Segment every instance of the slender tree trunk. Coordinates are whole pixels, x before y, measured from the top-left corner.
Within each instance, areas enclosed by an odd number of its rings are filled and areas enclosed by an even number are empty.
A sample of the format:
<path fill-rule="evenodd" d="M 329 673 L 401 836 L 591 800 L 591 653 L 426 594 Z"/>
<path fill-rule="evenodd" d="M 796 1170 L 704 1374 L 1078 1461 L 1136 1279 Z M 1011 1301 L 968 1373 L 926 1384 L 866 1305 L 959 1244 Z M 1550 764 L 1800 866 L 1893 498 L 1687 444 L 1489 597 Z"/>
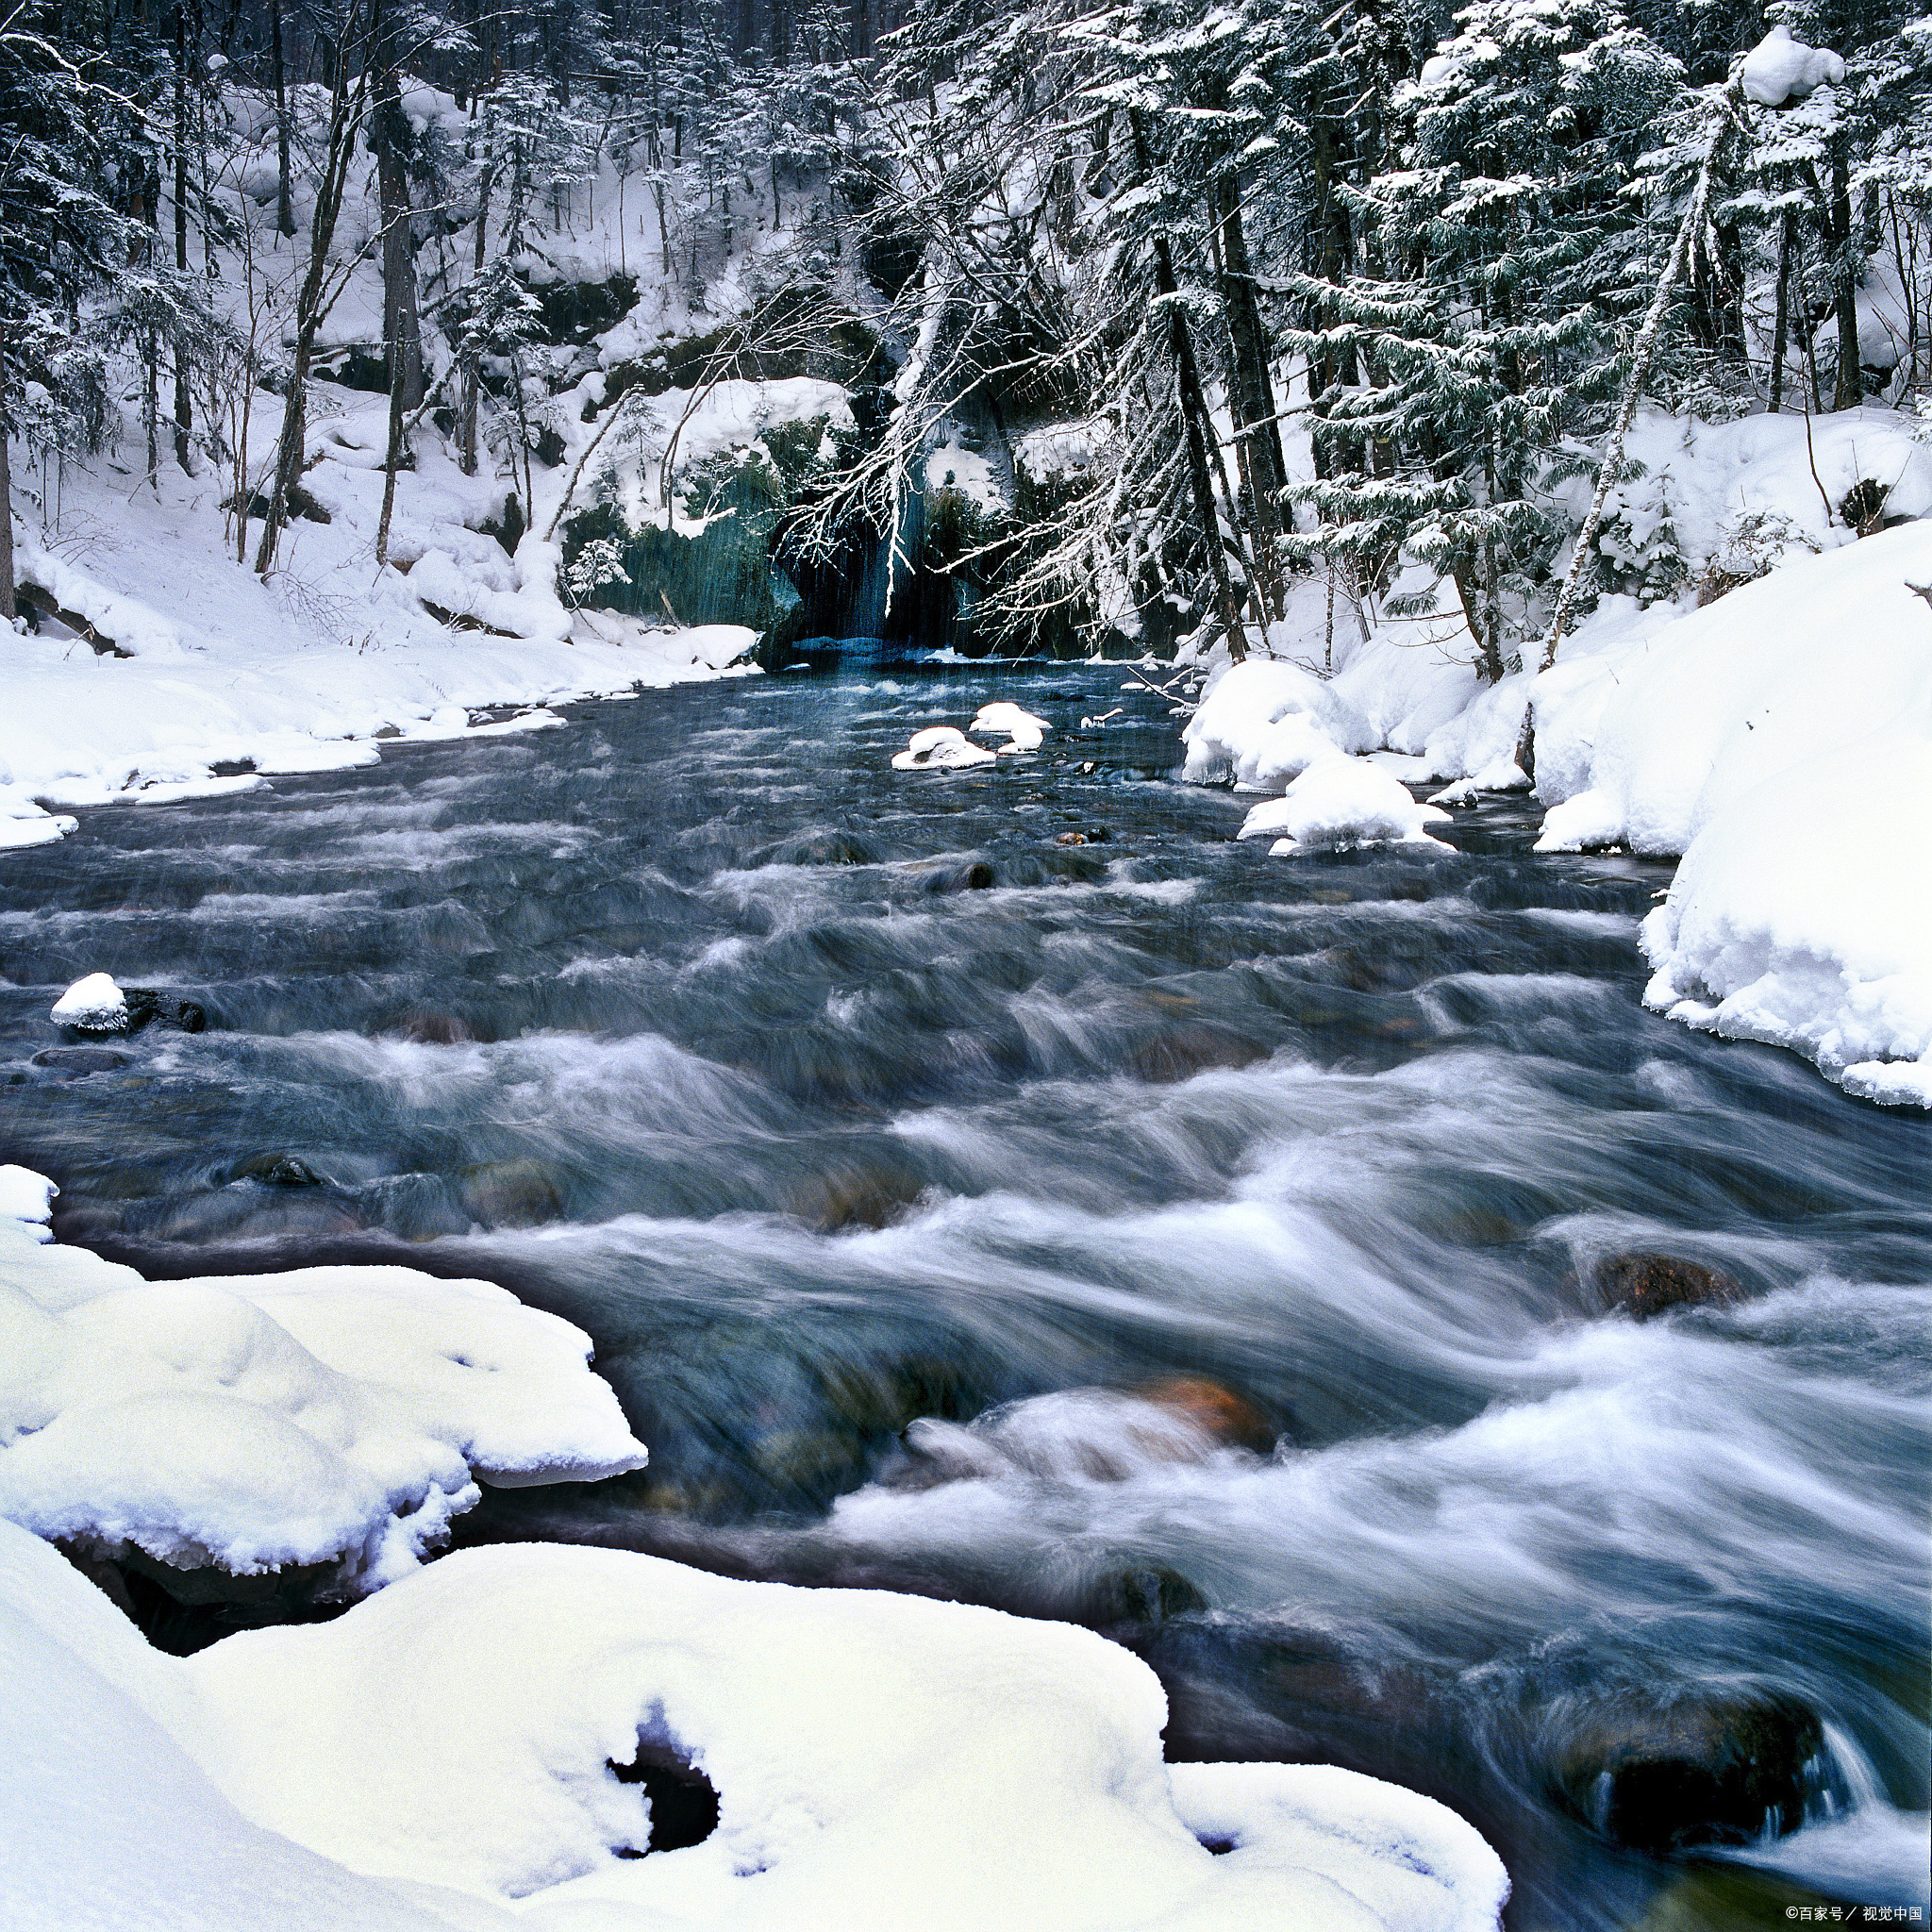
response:
<path fill-rule="evenodd" d="M 462 469 L 465 475 L 475 475 L 478 465 L 477 435 L 480 394 L 480 355 L 471 355 L 465 362 L 459 427 Z M 485 259 L 490 206 L 494 178 L 494 164 L 486 161 L 480 179 L 473 264 L 473 277 L 479 275 Z"/>
<path fill-rule="evenodd" d="M 175 0 L 173 22 L 174 35 L 174 228 L 175 269 L 184 275 L 188 266 L 188 184 L 189 178 L 188 53 L 185 0 Z M 178 465 L 184 473 L 192 474 L 190 456 L 192 415 L 189 354 L 178 332 L 173 349 L 174 379 L 174 449 Z"/>
<path fill-rule="evenodd" d="M 411 225 L 412 211 L 405 162 L 408 128 L 400 105 L 398 73 L 391 58 L 395 49 L 386 45 L 375 80 L 375 129 L 379 194 L 383 225 L 381 260 L 384 293 L 384 341 L 391 369 L 391 387 L 400 391 L 404 411 L 414 409 L 424 398 L 425 379 Z"/>
<path fill-rule="evenodd" d="M 283 18 L 283 0 L 269 0 L 272 27 L 272 70 L 275 103 L 277 155 L 277 231 L 286 238 L 293 238 L 296 228 L 291 204 L 291 127 L 286 87 Z"/>
<path fill-rule="evenodd" d="M 1783 215 L 1776 272 L 1774 325 L 1770 374 L 1768 408 L 1770 413 L 1778 413 L 1782 405 L 1790 335 L 1790 282 L 1795 220 L 1792 211 L 1787 208 Z"/>
<path fill-rule="evenodd" d="M 1220 242 L 1218 252 L 1223 305 L 1229 334 L 1229 401 L 1238 434 L 1238 448 L 1250 494 L 1261 590 L 1271 616 L 1281 614 L 1283 591 L 1278 548 L 1281 511 L 1280 493 L 1286 480 L 1273 408 L 1266 346 L 1241 229 L 1237 182 L 1228 179 L 1217 184 L 1213 198 Z"/>
<path fill-rule="evenodd" d="M 1846 137 L 1841 132 L 1833 139 L 1831 150 L 1831 198 L 1830 220 L 1834 255 L 1832 276 L 1839 339 L 1833 409 L 1838 410 L 1857 407 L 1863 400 L 1860 374 L 1852 214 Z"/>
<path fill-rule="evenodd" d="M 10 625 L 17 614 L 8 426 L 0 418 L 0 625 Z"/>

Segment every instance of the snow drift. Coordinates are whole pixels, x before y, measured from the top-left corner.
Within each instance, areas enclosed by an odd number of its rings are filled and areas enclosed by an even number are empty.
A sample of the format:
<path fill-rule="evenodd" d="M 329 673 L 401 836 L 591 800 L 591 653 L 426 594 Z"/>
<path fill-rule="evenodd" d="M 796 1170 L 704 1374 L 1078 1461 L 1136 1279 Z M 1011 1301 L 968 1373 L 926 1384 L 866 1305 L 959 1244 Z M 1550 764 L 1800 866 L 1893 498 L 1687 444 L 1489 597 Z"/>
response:
<path fill-rule="evenodd" d="M 1005 1928 L 1064 1932 L 1220 1932 L 1260 1924 L 1309 1932 L 1489 1932 L 1507 1888 L 1500 1863 L 1473 1829 L 1431 1800 L 1321 1766 L 1162 1764 L 1163 1695 L 1144 1664 L 1089 1632 L 925 1599 L 724 1580 L 631 1553 L 538 1545 L 465 1551 L 380 1593 L 332 1624 L 243 1633 L 183 1661 L 159 1656 L 52 1550 L 0 1524 L 0 1656 L 22 1681 L 0 1700 L 0 1837 L 22 1932 L 64 1932 L 83 1907 L 103 1923 L 265 1927 L 596 1926 L 614 1932 Z M 700 1770 L 719 1795 L 717 1828 L 702 1841 L 650 1855 L 650 1800 L 616 1775 L 642 1741 Z"/>

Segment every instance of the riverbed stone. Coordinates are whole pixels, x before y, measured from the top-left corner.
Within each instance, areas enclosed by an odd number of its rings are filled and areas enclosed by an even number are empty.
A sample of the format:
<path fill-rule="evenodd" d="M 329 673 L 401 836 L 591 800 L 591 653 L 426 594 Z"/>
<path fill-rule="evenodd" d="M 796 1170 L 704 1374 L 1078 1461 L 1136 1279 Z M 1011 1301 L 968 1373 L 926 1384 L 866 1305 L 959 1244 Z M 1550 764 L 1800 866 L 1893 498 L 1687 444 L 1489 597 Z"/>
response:
<path fill-rule="evenodd" d="M 1816 1793 L 1824 1743 L 1820 1719 L 1801 1702 L 1775 1691 L 1714 1691 L 1690 1692 L 1655 1703 L 1630 1694 L 1559 1720 L 1566 1734 L 1555 1757 L 1555 1780 L 1560 1800 L 1602 1837 L 1629 1849 L 1667 1855 L 1700 1845 L 1741 1845 L 1794 1830 L 1804 1820 L 1807 1799 Z"/>
<path fill-rule="evenodd" d="M 1743 1290 L 1733 1277 L 1708 1265 L 1662 1254 L 1634 1253 L 1616 1256 L 1599 1263 L 1593 1273 L 1593 1285 L 1607 1311 L 1626 1313 L 1638 1321 L 1649 1320 L 1679 1307 L 1733 1306 L 1744 1298 Z"/>

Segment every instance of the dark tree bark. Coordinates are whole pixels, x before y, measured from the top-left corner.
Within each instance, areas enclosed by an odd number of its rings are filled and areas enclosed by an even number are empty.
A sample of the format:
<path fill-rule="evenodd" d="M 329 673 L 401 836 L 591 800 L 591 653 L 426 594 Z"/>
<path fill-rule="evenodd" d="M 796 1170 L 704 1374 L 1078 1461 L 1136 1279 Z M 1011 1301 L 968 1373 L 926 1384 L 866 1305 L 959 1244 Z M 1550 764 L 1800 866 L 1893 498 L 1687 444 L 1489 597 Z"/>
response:
<path fill-rule="evenodd" d="M 425 381 L 411 221 L 412 211 L 406 165 L 408 127 L 402 111 L 392 42 L 386 42 L 375 79 L 374 126 L 382 222 L 382 274 L 384 291 L 384 340 L 393 388 L 400 391 L 404 410 L 414 409 L 424 398 Z"/>
<path fill-rule="evenodd" d="M 296 231 L 291 203 L 290 143 L 290 120 L 287 99 L 282 0 L 269 0 L 272 27 L 272 67 L 276 116 L 277 164 L 277 231 L 286 238 L 292 238 Z"/>
<path fill-rule="evenodd" d="M 1795 224 L 1794 213 L 1788 208 L 1783 216 L 1776 272 L 1775 308 L 1770 375 L 1768 409 L 1772 413 L 1778 413 L 1782 406 L 1790 336 L 1790 276 Z"/>
<path fill-rule="evenodd" d="M 188 46 L 185 0 L 175 0 L 173 19 L 174 40 L 174 235 L 176 271 L 184 275 L 188 267 L 188 189 L 189 179 Z M 178 333 L 174 345 L 174 448 L 177 463 L 184 473 L 192 474 L 190 456 L 192 423 L 192 397 L 187 349 Z"/>
<path fill-rule="evenodd" d="M 1235 662 L 1246 657 L 1246 641 L 1223 543 L 1204 427 L 1209 422 L 1191 334 L 1178 294 L 1171 247 L 1165 233 L 1156 229 L 1154 236 L 1156 287 L 1168 308 L 1170 343 L 1183 428 L 1191 496 L 1212 582 L 1215 608 Z M 1137 166 L 1142 180 L 1151 173 L 1144 136 L 1138 112 L 1129 115 Z"/>
<path fill-rule="evenodd" d="M 1847 138 L 1840 132 L 1831 142 L 1829 231 L 1833 250 L 1832 283 L 1839 341 L 1833 410 L 1857 407 L 1863 399 L 1859 364 L 1855 258 Z"/>
<path fill-rule="evenodd" d="M 8 443 L 8 428 L 4 419 L 0 419 L 0 625 L 10 625 L 17 615 L 10 492 L 10 466 Z M 0 390 L 4 390 L 4 375 L 0 375 Z"/>

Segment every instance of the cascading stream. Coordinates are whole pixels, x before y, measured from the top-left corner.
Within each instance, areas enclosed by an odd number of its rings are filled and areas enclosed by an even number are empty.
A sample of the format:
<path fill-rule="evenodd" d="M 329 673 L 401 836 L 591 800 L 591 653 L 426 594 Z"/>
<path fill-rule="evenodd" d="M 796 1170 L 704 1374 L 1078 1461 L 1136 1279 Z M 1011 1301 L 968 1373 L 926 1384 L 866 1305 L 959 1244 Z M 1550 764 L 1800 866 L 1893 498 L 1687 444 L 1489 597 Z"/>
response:
<path fill-rule="evenodd" d="M 1174 725 L 1158 700 L 1088 666 L 747 679 L 579 709 L 563 731 L 392 749 L 376 767 L 166 809 L 92 811 L 76 836 L 0 866 L 0 1153 L 59 1182 L 56 1233 L 164 1276 L 370 1257 L 496 1279 L 586 1327 L 654 1459 L 636 1478 L 493 1497 L 458 1533 L 615 1541 L 742 1574 L 924 1591 L 1094 1623 L 1146 1656 L 1171 1688 L 1173 1755 L 1326 1758 L 1416 1785 L 1465 1809 L 1511 1864 L 1518 1927 L 1755 1924 L 1788 1900 L 1922 1905 L 1924 1711 L 1926 1328 L 1932 1126 L 1845 1098 L 1793 1058 L 1697 1036 L 1643 1012 L 1637 926 L 1670 871 L 1624 857 L 1532 858 L 1533 812 L 1497 802 L 1445 828 L 1458 849 L 1278 860 L 1232 841 L 1243 801 L 1174 784 Z M 80 1049 L 46 1019 L 54 991 L 94 969 L 200 1002 L 209 1025 Z M 953 775 L 889 772 L 909 732 L 1011 695 L 1054 725 L 1043 751 Z M 1633 1282 L 1704 1291 L 1645 1322 L 1609 1307 Z"/>

